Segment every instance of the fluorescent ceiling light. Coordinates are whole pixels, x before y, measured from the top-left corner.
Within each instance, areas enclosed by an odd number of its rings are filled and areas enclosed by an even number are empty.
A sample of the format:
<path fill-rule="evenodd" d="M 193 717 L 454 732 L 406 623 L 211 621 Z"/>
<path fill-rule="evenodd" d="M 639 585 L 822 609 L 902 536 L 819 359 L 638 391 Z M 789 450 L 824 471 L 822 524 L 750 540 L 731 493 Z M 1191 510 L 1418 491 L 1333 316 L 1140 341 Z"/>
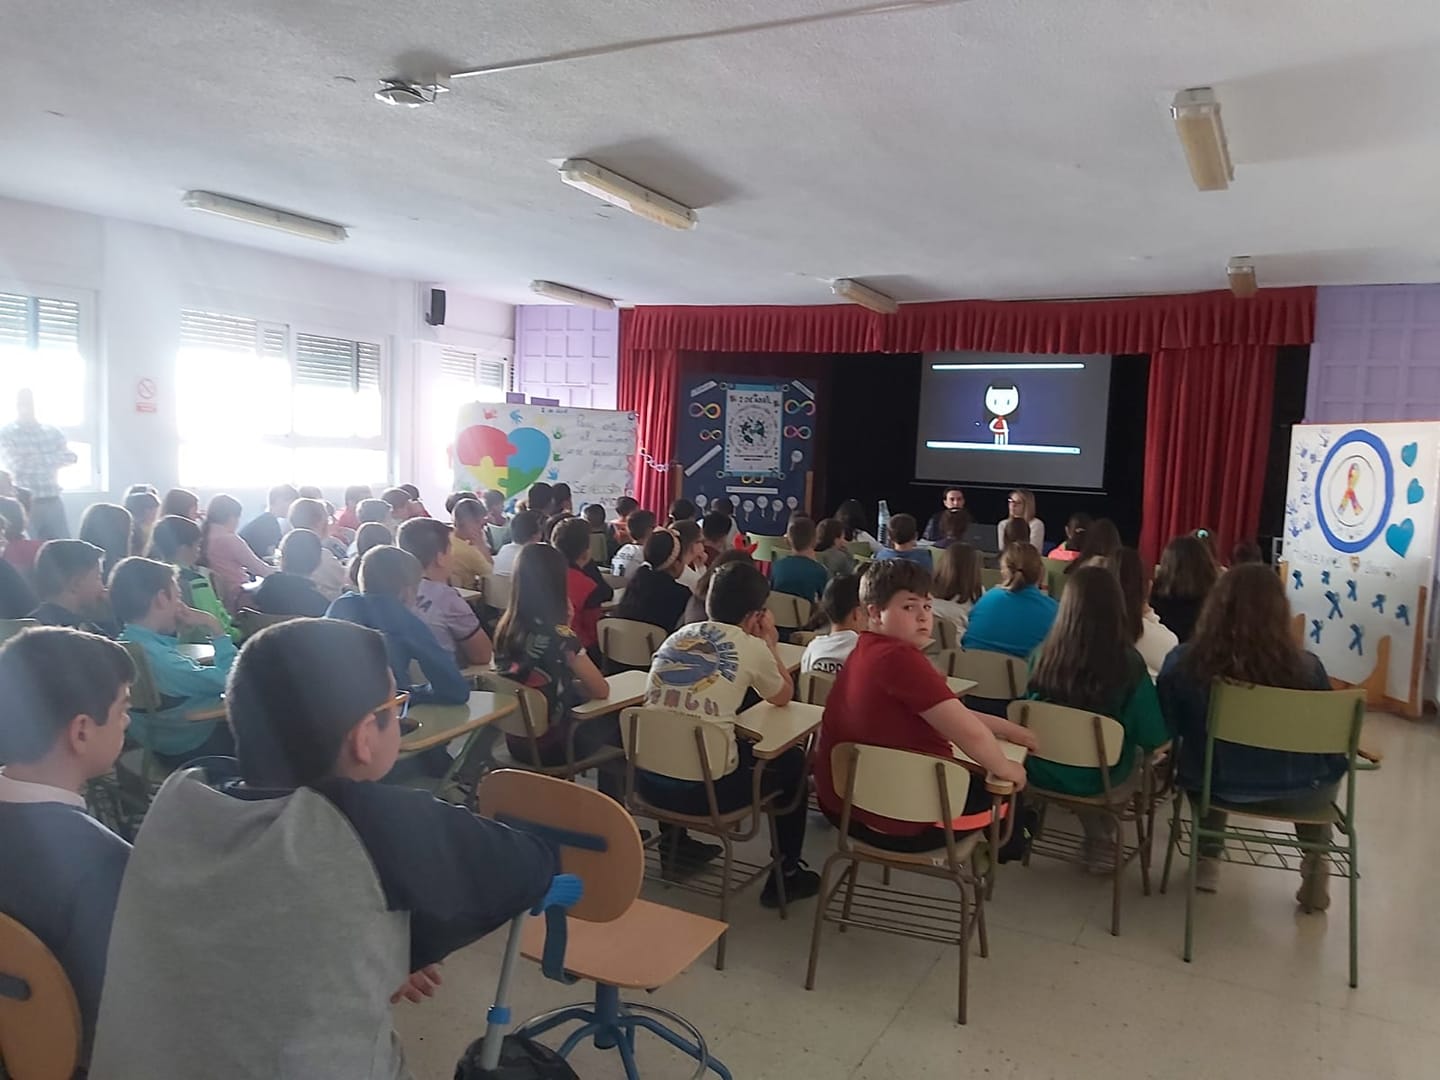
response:
<path fill-rule="evenodd" d="M 898 310 L 898 303 L 892 297 L 866 286 L 853 279 L 837 279 L 832 284 L 832 291 L 834 295 L 880 314 L 895 314 Z"/>
<path fill-rule="evenodd" d="M 1231 292 L 1238 298 L 1252 297 L 1259 290 L 1255 264 L 1249 256 L 1231 258 L 1227 266 L 1227 276 Z"/>
<path fill-rule="evenodd" d="M 1224 190 L 1235 177 L 1220 114 L 1220 106 L 1211 87 L 1186 89 L 1177 93 L 1172 104 L 1172 114 L 1194 183 L 1200 191 Z"/>
<path fill-rule="evenodd" d="M 696 226 L 698 218 L 694 210 L 584 159 L 569 159 L 560 164 L 559 175 L 564 183 L 647 220 L 677 230 L 690 230 Z"/>
<path fill-rule="evenodd" d="M 613 299 L 594 293 L 553 282 L 541 280 L 531 281 L 530 289 L 532 293 L 569 304 L 604 310 L 612 310 L 616 306 Z"/>
<path fill-rule="evenodd" d="M 193 190 L 185 193 L 181 203 L 192 209 L 326 243 L 340 243 L 348 238 L 348 231 L 341 225 L 210 192 Z"/>
<path fill-rule="evenodd" d="M 931 365 L 933 371 L 975 370 L 1083 370 L 1086 365 L 1082 362 L 1019 362 L 1017 363 L 935 363 Z"/>

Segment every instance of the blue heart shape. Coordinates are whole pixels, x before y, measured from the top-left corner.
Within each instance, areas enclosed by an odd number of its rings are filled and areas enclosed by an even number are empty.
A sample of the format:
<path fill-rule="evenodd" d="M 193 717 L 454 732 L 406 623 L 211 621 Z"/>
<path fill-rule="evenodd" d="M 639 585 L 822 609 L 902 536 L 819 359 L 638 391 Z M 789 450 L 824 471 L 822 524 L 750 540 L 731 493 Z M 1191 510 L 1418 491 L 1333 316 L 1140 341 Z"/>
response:
<path fill-rule="evenodd" d="M 1412 479 L 1409 483 L 1406 494 L 1407 502 L 1412 505 L 1421 502 L 1424 496 L 1424 489 L 1417 479 Z"/>
<path fill-rule="evenodd" d="M 1418 449 L 1418 443 L 1412 442 L 1401 448 L 1401 459 L 1407 467 L 1413 467 L 1417 459 Z"/>
<path fill-rule="evenodd" d="M 1413 519 L 1407 518 L 1400 523 L 1391 525 L 1386 529 L 1385 539 L 1386 545 L 1399 556 L 1404 557 L 1413 539 L 1415 531 Z"/>

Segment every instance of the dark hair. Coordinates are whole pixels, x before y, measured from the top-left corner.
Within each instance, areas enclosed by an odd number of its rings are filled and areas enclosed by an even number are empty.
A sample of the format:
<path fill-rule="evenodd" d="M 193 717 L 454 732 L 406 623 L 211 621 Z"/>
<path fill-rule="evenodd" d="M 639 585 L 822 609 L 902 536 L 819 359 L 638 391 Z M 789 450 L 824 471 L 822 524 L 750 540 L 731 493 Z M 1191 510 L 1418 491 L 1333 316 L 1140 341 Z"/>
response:
<path fill-rule="evenodd" d="M 652 569 L 659 570 L 673 557 L 677 560 L 666 571 L 678 565 L 678 558 L 683 546 L 678 536 L 670 530 L 654 530 L 643 545 L 643 559 Z"/>
<path fill-rule="evenodd" d="M 46 541 L 38 550 L 33 574 L 36 591 L 40 599 L 44 600 L 60 595 L 73 581 L 98 569 L 104 553 L 101 549 L 85 541 L 66 539 Z"/>
<path fill-rule="evenodd" d="M 96 503 L 87 508 L 81 518 L 78 537 L 99 547 L 105 552 L 102 568 L 107 577 L 116 565 L 131 553 L 133 520 L 130 514 L 124 507 L 109 503 Z"/>
<path fill-rule="evenodd" d="M 396 512 L 408 506 L 415 499 L 408 491 L 401 487 L 391 487 L 382 492 L 380 498 L 387 506 L 391 512 Z"/>
<path fill-rule="evenodd" d="M 967 545 L 956 543 L 942 550 L 938 557 L 934 578 L 934 594 L 937 598 L 965 603 L 978 600 L 983 590 L 981 576 L 981 556 L 977 550 Z"/>
<path fill-rule="evenodd" d="M 154 485 L 142 482 L 129 485 L 126 489 L 122 499 L 128 498 L 134 495 L 142 493 L 158 494 L 157 490 Z"/>
<path fill-rule="evenodd" d="M 837 625 L 849 617 L 860 605 L 861 578 L 855 575 L 841 575 L 831 579 L 826 585 L 821 597 L 818 610 L 818 617 L 830 625 Z"/>
<path fill-rule="evenodd" d="M 670 507 L 670 519 L 672 523 L 679 521 L 692 520 L 696 518 L 698 511 L 694 503 L 689 499 L 682 497 L 673 501 Z"/>
<path fill-rule="evenodd" d="M 560 482 L 551 486 L 551 504 L 557 511 L 563 509 L 571 502 L 573 497 L 570 486 L 566 483 Z"/>
<path fill-rule="evenodd" d="M 912 515 L 905 513 L 899 513 L 890 518 L 889 525 L 889 541 L 893 545 L 913 543 L 918 537 L 918 523 Z"/>
<path fill-rule="evenodd" d="M 290 504 L 299 498 L 299 492 L 295 486 L 287 483 L 273 486 L 267 494 L 267 510 L 283 500 L 287 511 Z"/>
<path fill-rule="evenodd" d="M 430 518 L 416 518 L 405 522 L 399 528 L 396 540 L 399 547 L 413 555 L 423 568 L 428 569 L 440 556 L 449 551 L 451 528 L 443 523 Z"/>
<path fill-rule="evenodd" d="M 348 576 L 353 588 L 359 588 L 359 571 L 365 554 L 373 548 L 392 543 L 393 537 L 389 527 L 377 522 L 362 522 L 356 532 L 355 541 L 356 555 L 349 561 Z"/>
<path fill-rule="evenodd" d="M 826 518 L 819 522 L 816 529 L 816 551 L 826 551 L 832 549 L 837 541 L 843 537 L 843 525 L 835 518 Z"/>
<path fill-rule="evenodd" d="M 1264 561 L 1262 550 L 1259 544 L 1254 541 L 1241 541 L 1236 543 L 1232 551 L 1231 560 L 1232 566 L 1248 563 L 1260 563 Z"/>
<path fill-rule="evenodd" d="M 372 497 L 373 491 L 369 485 L 351 485 L 345 488 L 343 499 L 346 508 L 356 508 L 361 501 Z"/>
<path fill-rule="evenodd" d="M 672 526 L 671 530 L 677 535 L 681 543 L 682 553 L 693 545 L 702 540 L 702 531 L 699 525 L 693 521 L 681 521 Z"/>
<path fill-rule="evenodd" d="M 456 508 L 461 501 L 473 501 L 478 503 L 478 499 L 473 492 L 465 491 L 457 491 L 447 495 L 444 503 L 445 511 L 453 516 Z"/>
<path fill-rule="evenodd" d="M 1130 548 L 1121 548 L 1109 561 L 1110 568 L 1115 575 L 1120 586 L 1125 606 L 1125 624 L 1127 633 L 1132 644 L 1138 642 L 1144 631 L 1144 614 L 1147 598 L 1146 582 L 1143 565 L 1138 552 Z"/>
<path fill-rule="evenodd" d="M 155 492 L 148 488 L 138 490 L 132 490 L 124 497 L 123 504 L 127 510 L 131 513 L 133 518 L 139 518 L 142 514 L 152 511 L 158 511 L 161 505 L 161 500 Z"/>
<path fill-rule="evenodd" d="M 1007 518 L 1003 524 L 1003 542 L 1005 545 L 1019 543 L 1029 544 L 1030 540 L 1030 528 L 1027 520 L 1015 518 Z"/>
<path fill-rule="evenodd" d="M 553 504 L 553 490 L 550 484 L 543 482 L 538 482 L 529 488 L 526 498 L 526 508 L 540 516 L 546 516 Z"/>
<path fill-rule="evenodd" d="M 242 513 L 242 507 L 238 500 L 227 494 L 217 494 L 209 500 L 202 528 L 201 540 L 199 552 L 199 562 L 208 566 L 208 541 L 212 528 L 230 522 L 238 522 Z"/>
<path fill-rule="evenodd" d="M 555 548 L 541 544 L 529 544 L 521 549 L 514 563 L 510 601 L 497 626 L 495 644 L 496 654 L 504 656 L 521 649 L 525 632 L 530 625 L 538 623 L 546 627 L 568 624 L 567 564 L 564 556 Z"/>
<path fill-rule="evenodd" d="M 735 506 L 734 501 L 727 496 L 721 496 L 714 500 L 709 504 L 714 512 L 722 513 L 729 517 L 733 517 L 735 510 Z"/>
<path fill-rule="evenodd" d="M 771 590 L 766 578 L 754 565 L 741 562 L 732 562 L 720 567 L 712 577 L 706 599 L 707 616 L 713 621 L 738 625 L 750 614 L 764 609 Z"/>
<path fill-rule="evenodd" d="M 362 594 L 378 595 L 398 598 L 408 589 L 417 586 L 423 575 L 423 569 L 413 555 L 394 545 L 380 545 L 371 549 L 361 558 L 358 580 Z"/>
<path fill-rule="evenodd" d="M 1156 576 L 1153 591 L 1156 596 L 1170 598 L 1203 599 L 1215 585 L 1219 574 L 1209 547 L 1193 534 L 1173 538 L 1163 551 Z"/>
<path fill-rule="evenodd" d="M 412 483 L 398 484 L 399 489 L 407 493 L 410 497 L 412 501 L 421 501 L 421 495 L 418 487 Z"/>
<path fill-rule="evenodd" d="M 883 609 L 900 591 L 909 591 L 922 596 L 929 596 L 932 591 L 932 576 L 925 567 L 906 559 L 876 560 L 868 565 L 860 581 L 860 599 L 868 607 L 873 605 Z"/>
<path fill-rule="evenodd" d="M 582 518 L 568 517 L 556 524 L 550 538 L 551 544 L 564 555 L 568 563 L 575 565 L 589 550 L 589 526 Z"/>
<path fill-rule="evenodd" d="M 14 497 L 0 497 L 0 520 L 3 520 L 3 531 L 7 540 L 18 540 L 22 538 L 28 524 L 26 512 L 24 506 Z"/>
<path fill-rule="evenodd" d="M 1132 661 L 1133 641 L 1127 630 L 1124 598 L 1115 576 L 1106 567 L 1090 566 L 1078 569 L 1066 584 L 1055 620 L 1042 645 L 1030 682 L 1030 689 L 1043 700 L 1113 716 L 1122 703 L 1122 697 L 1137 670 Z"/>
<path fill-rule="evenodd" d="M 330 515 L 323 500 L 301 497 L 291 504 L 287 517 L 294 529 L 306 529 L 318 533 L 329 524 Z"/>
<path fill-rule="evenodd" d="M 721 567 L 737 563 L 743 563 L 754 566 L 755 562 L 751 553 L 743 549 L 731 548 L 717 554 L 693 589 L 694 595 L 705 605 L 711 581 Z"/>
<path fill-rule="evenodd" d="M 362 525 L 366 523 L 372 523 L 383 524 L 390 519 L 392 509 L 390 503 L 382 499 L 372 498 L 364 498 L 357 506 L 356 510 L 357 522 Z"/>
<path fill-rule="evenodd" d="M 990 382 L 987 386 L 985 395 L 986 419 L 994 419 L 998 415 L 991 410 L 988 403 L 989 392 L 993 389 L 1000 390 L 1008 389 L 1017 391 L 1017 403 L 1016 408 L 1006 415 L 1007 422 L 1017 416 L 1019 412 L 1018 388 L 1013 380 L 1003 379 L 997 379 Z"/>
<path fill-rule="evenodd" d="M 863 506 L 858 500 L 850 499 L 841 503 L 834 516 L 842 524 L 844 537 L 847 541 L 853 540 L 858 532 L 867 530 L 867 520 Z"/>
<path fill-rule="evenodd" d="M 789 520 L 786 531 L 786 536 L 793 551 L 801 551 L 813 548 L 816 540 L 816 529 L 815 522 L 809 517 L 802 515 L 792 515 Z"/>
<path fill-rule="evenodd" d="M 193 518 L 199 512 L 199 500 L 195 492 L 181 488 L 171 488 L 165 495 L 160 505 L 160 517 L 174 516 Z"/>
<path fill-rule="evenodd" d="M 940 530 L 942 538 L 949 539 L 952 543 L 961 541 L 971 527 L 972 519 L 968 511 L 962 508 L 945 511 L 940 522 Z"/>
<path fill-rule="evenodd" d="M 1123 541 L 1113 521 L 1107 518 L 1094 519 L 1086 528 L 1078 555 L 1065 570 L 1066 575 L 1072 575 L 1081 567 L 1096 558 L 1113 559 L 1123 546 Z"/>
<path fill-rule="evenodd" d="M 347 735 L 368 715 L 388 702 L 390 667 L 383 636 L 374 630 L 342 620 L 301 618 L 270 626 L 249 637 L 232 667 L 227 686 L 228 713 L 241 775 L 251 787 L 290 789 L 323 780 L 332 773 Z M 376 718 L 382 728 L 390 721 L 383 713 Z"/>
<path fill-rule="evenodd" d="M 487 513 L 485 506 L 472 496 L 457 501 L 452 510 L 452 518 L 456 524 L 467 523 L 471 521 L 483 521 Z"/>
<path fill-rule="evenodd" d="M 729 534 L 732 524 L 732 519 L 726 515 L 718 512 L 712 512 L 705 515 L 701 523 L 702 536 L 707 540 L 717 542 L 724 540 Z"/>
<path fill-rule="evenodd" d="M 484 490 L 483 497 L 483 503 L 488 508 L 496 506 L 503 507 L 507 500 L 505 493 L 497 489 L 492 489 Z"/>
<path fill-rule="evenodd" d="M 541 516 L 534 510 L 525 510 L 516 513 L 512 518 L 510 524 L 510 532 L 511 540 L 517 544 L 526 544 L 540 536 L 542 525 Z"/>
<path fill-rule="evenodd" d="M 639 504 L 633 497 L 627 495 L 617 498 L 615 509 L 618 518 L 624 519 L 638 508 Z"/>
<path fill-rule="evenodd" d="M 7 703 L 0 725 L 0 761 L 24 765 L 45 758 L 74 717 L 88 715 L 96 724 L 105 725 L 110 710 L 124 687 L 135 680 L 135 669 L 125 648 L 103 637 L 68 628 L 47 626 L 26 629 L 0 647 L 0 698 Z"/>
<path fill-rule="evenodd" d="M 168 562 L 175 562 L 180 548 L 193 545 L 198 546 L 202 537 L 202 527 L 190 518 L 176 515 L 168 515 L 158 520 L 152 533 L 151 544 L 147 557 Z"/>
<path fill-rule="evenodd" d="M 1262 563 L 1247 563 L 1232 568 L 1220 577 L 1203 604 L 1197 623 L 1180 661 L 1183 670 L 1199 684 L 1207 687 L 1215 677 L 1246 683 L 1289 688 L 1306 688 L 1308 663 L 1293 634 L 1290 608 L 1283 583 L 1273 569 Z"/>
<path fill-rule="evenodd" d="M 156 596 L 176 587 L 176 569 L 169 564 L 136 556 L 124 558 L 114 569 L 109 580 L 111 606 L 116 619 L 124 625 L 144 617 L 148 612 Z"/>
<path fill-rule="evenodd" d="M 1002 577 L 1002 587 L 1010 591 L 1018 591 L 1029 586 L 1036 586 L 1044 575 L 1044 565 L 1036 548 L 1028 543 L 1009 543 L 1001 553 L 1000 566 Z"/>
<path fill-rule="evenodd" d="M 602 503 L 593 502 L 586 505 L 583 509 L 583 516 L 592 526 L 597 525 L 604 525 L 607 519 L 607 513 L 605 508 Z"/>
<path fill-rule="evenodd" d="M 1063 545 L 1066 551 L 1080 552 L 1083 548 L 1086 534 L 1091 525 L 1093 520 L 1088 513 L 1077 512 L 1071 514 L 1067 521 L 1066 529 L 1067 534 L 1073 531 L 1074 536 L 1068 535 Z"/>
<path fill-rule="evenodd" d="M 318 569 L 321 563 L 322 547 L 318 534 L 306 528 L 294 528 L 283 537 L 279 546 L 279 558 L 280 570 L 307 578 Z"/>
<path fill-rule="evenodd" d="M 637 543 L 643 543 L 644 539 L 656 526 L 656 517 L 653 512 L 645 509 L 638 509 L 631 514 L 627 521 L 627 526 L 633 541 Z"/>

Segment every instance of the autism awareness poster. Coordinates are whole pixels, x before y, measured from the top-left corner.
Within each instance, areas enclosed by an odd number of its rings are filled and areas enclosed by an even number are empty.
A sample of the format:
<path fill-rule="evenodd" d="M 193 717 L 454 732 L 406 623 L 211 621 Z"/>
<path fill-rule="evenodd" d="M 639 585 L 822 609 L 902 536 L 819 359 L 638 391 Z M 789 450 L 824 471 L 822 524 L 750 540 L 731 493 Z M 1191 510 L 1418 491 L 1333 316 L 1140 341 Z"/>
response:
<path fill-rule="evenodd" d="M 636 413 L 553 406 L 473 402 L 460 407 L 456 437 L 450 452 L 457 490 L 499 489 L 510 499 L 521 495 L 537 481 L 569 483 L 577 512 L 585 503 L 599 501 L 612 511 L 616 498 L 633 492 L 633 474 L 636 451 Z"/>
<path fill-rule="evenodd" d="M 1434 697 L 1433 676 L 1427 678 L 1427 645 L 1435 618 L 1434 576 L 1440 484 L 1440 423 L 1302 424 L 1293 427 L 1281 567 L 1294 616 L 1307 648 L 1321 659 L 1333 681 L 1366 689 L 1370 705 L 1419 717 L 1426 697 Z"/>

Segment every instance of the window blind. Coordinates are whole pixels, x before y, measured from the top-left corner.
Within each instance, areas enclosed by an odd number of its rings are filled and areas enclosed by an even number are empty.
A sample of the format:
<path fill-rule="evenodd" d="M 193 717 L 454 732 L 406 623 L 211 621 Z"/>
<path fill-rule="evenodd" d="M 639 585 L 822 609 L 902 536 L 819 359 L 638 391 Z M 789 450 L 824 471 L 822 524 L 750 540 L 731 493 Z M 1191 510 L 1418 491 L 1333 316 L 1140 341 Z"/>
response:
<path fill-rule="evenodd" d="M 441 371 L 442 377 L 470 384 L 475 381 L 476 353 L 445 346 L 441 353 Z"/>
<path fill-rule="evenodd" d="M 0 345 L 27 348 L 55 348 L 78 349 L 80 334 L 80 310 L 77 302 L 16 294 L 0 293 Z"/>
<path fill-rule="evenodd" d="M 304 334 L 297 334 L 296 339 L 295 364 L 295 380 L 297 384 L 356 390 L 378 388 L 380 383 L 380 348 L 378 344 Z"/>
<path fill-rule="evenodd" d="M 181 314 L 181 347 L 216 349 L 252 353 L 256 351 L 259 334 L 259 325 L 256 320 L 242 317 L 189 310 L 183 310 Z M 280 354 L 284 354 L 283 338 L 284 332 L 282 327 L 279 331 L 281 337 Z"/>

